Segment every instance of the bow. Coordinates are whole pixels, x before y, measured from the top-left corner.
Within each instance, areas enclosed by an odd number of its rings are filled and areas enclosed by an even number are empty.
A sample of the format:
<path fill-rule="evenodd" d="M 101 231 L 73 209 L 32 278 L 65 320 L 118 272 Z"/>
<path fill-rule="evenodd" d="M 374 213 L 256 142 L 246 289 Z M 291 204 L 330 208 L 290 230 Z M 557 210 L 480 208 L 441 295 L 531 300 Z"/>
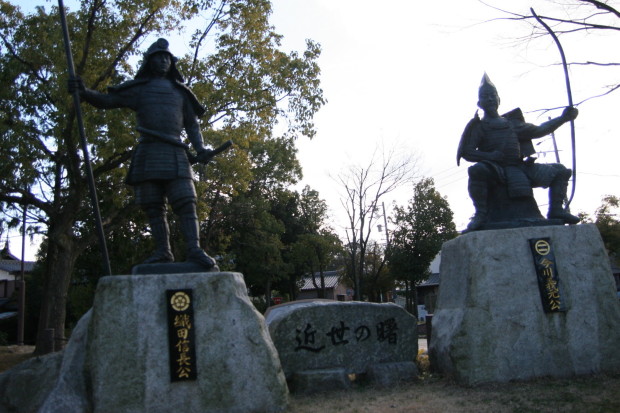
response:
<path fill-rule="evenodd" d="M 567 63 L 564 51 L 560 42 L 557 36 L 553 31 L 535 12 L 533 8 L 530 8 L 532 15 L 547 31 L 552 37 L 558 48 L 562 61 L 568 98 L 568 103 L 569 107 L 573 107 L 573 101 Z M 570 196 L 566 202 L 566 208 L 567 210 L 574 196 L 576 183 L 576 144 L 574 120 L 572 118 L 570 121 L 572 156 L 572 164 L 573 176 L 572 187 Z"/>

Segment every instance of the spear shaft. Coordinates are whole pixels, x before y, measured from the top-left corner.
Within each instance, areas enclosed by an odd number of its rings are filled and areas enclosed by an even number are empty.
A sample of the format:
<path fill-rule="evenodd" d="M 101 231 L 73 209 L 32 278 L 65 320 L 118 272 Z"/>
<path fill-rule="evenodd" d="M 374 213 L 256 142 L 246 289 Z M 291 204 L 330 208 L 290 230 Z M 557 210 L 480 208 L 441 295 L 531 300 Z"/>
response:
<path fill-rule="evenodd" d="M 95 184 L 86 138 L 80 102 L 79 90 L 75 89 L 72 93 L 82 152 L 83 152 L 84 162 L 93 210 L 95 216 L 95 220 L 103 261 L 105 275 L 111 275 L 111 270 L 105 235 L 103 228 Z M 63 0 L 58 0 L 60 18 L 61 22 L 68 69 L 71 80 L 76 77 L 73 59 L 71 49 L 71 45 Z"/>

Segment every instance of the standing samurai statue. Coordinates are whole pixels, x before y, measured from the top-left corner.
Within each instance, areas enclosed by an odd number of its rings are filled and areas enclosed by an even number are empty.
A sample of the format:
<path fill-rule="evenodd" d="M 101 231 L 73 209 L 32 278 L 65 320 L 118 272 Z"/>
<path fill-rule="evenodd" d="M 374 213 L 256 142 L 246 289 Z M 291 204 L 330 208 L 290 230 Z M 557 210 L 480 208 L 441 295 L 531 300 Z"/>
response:
<path fill-rule="evenodd" d="M 148 217 L 156 248 L 145 264 L 174 262 L 169 239 L 169 228 L 166 216 L 166 199 L 180 219 L 180 227 L 186 242 L 186 259 L 207 269 L 215 268 L 215 261 L 199 247 L 199 229 L 196 208 L 197 199 L 187 145 L 180 140 L 183 129 L 197 154 L 196 161 L 206 163 L 211 159 L 213 151 L 205 149 L 197 118 L 205 113 L 205 109 L 186 85 L 175 64 L 177 60 L 170 52 L 168 40 L 160 38 L 147 49 L 143 62 L 136 75 L 135 79 L 110 88 L 107 94 L 85 88 L 81 79 L 72 79 L 69 83 L 70 91 L 78 89 L 82 99 L 98 108 L 129 108 L 137 113 L 137 130 L 140 134 L 139 143 L 135 149 L 126 182 L 134 187 L 136 201 Z"/>
<path fill-rule="evenodd" d="M 496 88 L 485 72 L 479 90 L 478 107 L 483 110 L 484 115 L 481 120 L 477 114 L 467 125 L 460 142 L 457 157 L 457 165 L 461 157 L 475 164 L 468 168 L 469 181 L 468 191 L 475 208 L 475 213 L 468 225 L 467 231 L 483 229 L 489 217 L 489 186 L 494 185 L 502 185 L 506 187 L 507 195 L 510 199 L 533 197 L 532 187 L 549 188 L 549 207 L 547 218 L 567 224 L 576 224 L 580 219 L 562 208 L 567 191 L 568 182 L 573 172 L 559 163 L 547 164 L 537 164 L 532 156 L 535 152 L 531 140 L 545 136 L 553 132 L 564 123 L 577 117 L 578 111 L 573 107 L 567 107 L 559 117 L 550 120 L 538 126 L 526 123 L 520 109 L 516 109 L 504 115 L 497 114 L 500 101 Z"/>

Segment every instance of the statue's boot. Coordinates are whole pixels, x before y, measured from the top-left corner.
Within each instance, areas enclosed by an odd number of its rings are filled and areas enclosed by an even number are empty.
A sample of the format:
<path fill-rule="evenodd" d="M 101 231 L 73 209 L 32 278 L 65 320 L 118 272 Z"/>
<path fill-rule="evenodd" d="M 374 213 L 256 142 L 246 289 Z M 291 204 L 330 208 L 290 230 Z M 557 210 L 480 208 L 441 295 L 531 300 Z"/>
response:
<path fill-rule="evenodd" d="M 199 230 L 197 217 L 194 206 L 191 211 L 183 213 L 179 216 L 180 220 L 180 226 L 186 242 L 186 246 L 187 250 L 186 255 L 186 260 L 192 262 L 199 264 L 209 270 L 214 271 L 219 271 L 215 259 L 206 254 L 206 252 L 199 246 Z"/>
<path fill-rule="evenodd" d="M 151 214 L 149 219 L 152 235 L 155 242 L 156 248 L 149 258 L 148 258 L 142 263 L 146 264 L 163 263 L 173 262 L 174 260 L 169 241 L 169 227 L 165 215 L 161 214 Z"/>
<path fill-rule="evenodd" d="M 559 219 L 568 224 L 577 224 L 580 220 L 580 218 L 571 214 L 563 208 L 563 203 L 566 198 L 568 182 L 567 180 L 556 180 L 550 185 L 549 192 L 549 208 L 547 216 L 548 219 Z"/>
<path fill-rule="evenodd" d="M 475 213 L 467 226 L 467 231 L 472 231 L 480 229 L 486 222 L 488 217 L 488 208 L 487 204 L 488 190 L 487 183 L 483 181 L 470 180 L 468 186 L 468 191 L 474 205 Z"/>

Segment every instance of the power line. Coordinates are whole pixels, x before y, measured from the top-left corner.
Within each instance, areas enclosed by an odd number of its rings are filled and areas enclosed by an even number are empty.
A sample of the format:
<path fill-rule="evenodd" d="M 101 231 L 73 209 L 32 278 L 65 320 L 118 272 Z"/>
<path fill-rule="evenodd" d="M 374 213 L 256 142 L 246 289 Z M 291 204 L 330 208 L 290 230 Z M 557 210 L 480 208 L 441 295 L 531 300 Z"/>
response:
<path fill-rule="evenodd" d="M 620 175 L 612 174 L 602 174 L 592 173 L 580 171 L 580 174 L 585 175 L 589 175 L 601 177 L 618 178 L 620 178 Z"/>
<path fill-rule="evenodd" d="M 435 174 L 435 176 L 438 176 L 444 173 L 455 169 L 459 170 L 461 169 L 457 166 L 453 166 L 451 167 L 446 169 L 442 171 Z"/>

